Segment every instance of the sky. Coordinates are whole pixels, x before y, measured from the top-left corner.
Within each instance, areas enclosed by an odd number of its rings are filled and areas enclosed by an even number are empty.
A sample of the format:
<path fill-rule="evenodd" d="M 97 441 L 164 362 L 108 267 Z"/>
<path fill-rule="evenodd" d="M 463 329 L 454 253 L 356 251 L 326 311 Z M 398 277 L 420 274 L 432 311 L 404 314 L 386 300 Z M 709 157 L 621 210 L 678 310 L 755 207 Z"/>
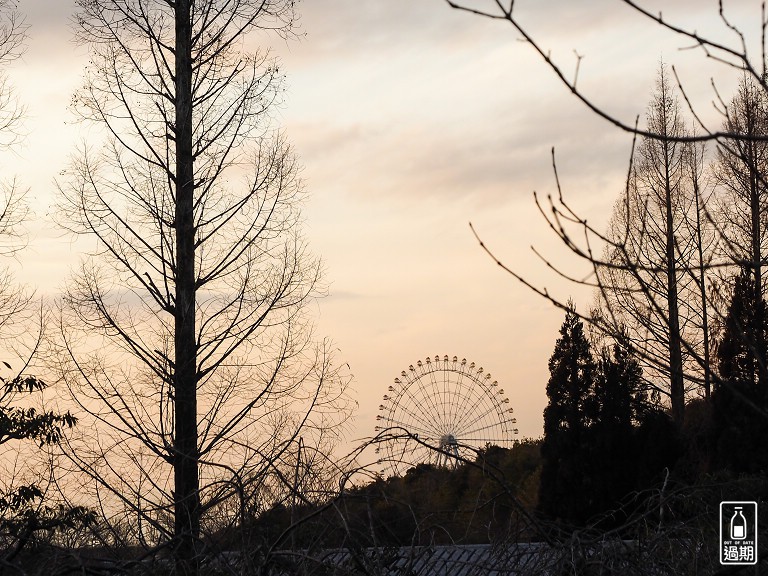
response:
<path fill-rule="evenodd" d="M 254 41 L 281 59 L 288 90 L 275 116 L 299 156 L 309 199 L 305 208 L 305 234 L 313 251 L 322 257 L 330 294 L 316 303 L 316 336 L 331 338 L 352 371 L 359 408 L 351 437 L 371 437 L 380 400 L 401 370 L 428 356 L 456 355 L 483 366 L 504 389 L 516 414 L 520 438 L 541 436 L 549 360 L 564 313 L 514 280 L 483 253 L 468 223 L 504 263 L 565 301 L 571 295 L 580 311 L 590 308 L 592 294 L 559 280 L 531 250 L 531 245 L 576 275 L 586 273 L 549 231 L 533 200 L 533 193 L 556 194 L 550 150 L 555 147 L 565 199 L 600 229 L 606 225 L 626 174 L 632 139 L 579 104 L 507 22 L 489 20 L 450 9 L 444 0 L 303 0 L 300 4 L 301 38 L 287 42 L 264 33 Z M 29 223 L 29 248 L 18 256 L 18 277 L 44 295 L 56 295 L 79 258 L 78 247 L 52 223 L 56 176 L 88 133 L 74 123 L 67 107 L 87 62 L 87 49 L 71 42 L 72 1 L 19 0 L 30 27 L 26 54 L 7 70 L 19 98 L 27 107 L 24 144 L 0 158 L 0 170 L 28 185 L 36 219 Z M 616 0 L 517 0 L 518 16 L 569 75 L 575 71 L 576 53 L 582 56 L 578 84 L 594 101 L 630 124 L 645 112 L 661 60 L 675 66 L 697 111 L 713 126 L 718 124 L 710 78 L 715 77 L 721 94 L 731 94 L 737 74 L 708 59 L 688 41 L 663 31 Z M 684 0 L 665 8 L 664 16 L 733 44 L 739 41 L 717 18 L 717 1 Z M 728 16 L 747 31 L 750 49 L 759 28 L 759 2 L 725 3 Z M 665 4 L 658 1 L 642 3 L 654 12 Z M 473 6 L 492 6 L 491 1 L 469 0 Z"/>

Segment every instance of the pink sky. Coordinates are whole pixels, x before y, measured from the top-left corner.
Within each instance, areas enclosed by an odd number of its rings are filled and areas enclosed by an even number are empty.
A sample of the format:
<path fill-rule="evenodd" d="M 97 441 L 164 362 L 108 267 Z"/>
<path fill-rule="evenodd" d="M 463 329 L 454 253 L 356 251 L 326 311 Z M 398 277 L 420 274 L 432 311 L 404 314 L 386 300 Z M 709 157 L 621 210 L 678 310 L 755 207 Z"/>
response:
<path fill-rule="evenodd" d="M 573 294 L 579 308 L 588 309 L 591 294 L 561 285 L 530 252 L 531 243 L 568 267 L 568 255 L 553 239 L 534 205 L 531 192 L 554 193 L 549 150 L 556 146 L 561 177 L 569 201 L 596 223 L 606 221 L 621 188 L 632 139 L 587 111 L 559 84 L 527 45 L 518 41 L 509 24 L 488 21 L 451 10 L 442 0 L 307 0 L 299 4 L 305 38 L 288 44 L 272 37 L 254 38 L 255 44 L 268 45 L 282 58 L 289 88 L 276 117 L 299 154 L 310 199 L 306 208 L 306 234 L 314 251 L 323 257 L 331 294 L 317 304 L 317 337 L 330 336 L 339 348 L 341 360 L 350 364 L 360 405 L 353 437 L 372 436 L 379 401 L 399 371 L 429 355 L 458 355 L 485 367 L 503 387 L 516 413 L 521 438 L 541 435 L 548 361 L 563 314 L 514 281 L 483 254 L 467 226 L 471 220 L 488 244 L 511 266 L 565 298 Z M 73 9 L 68 1 L 22 0 L 19 5 L 31 25 L 27 54 L 10 71 L 19 96 L 28 106 L 26 145 L 0 159 L 3 173 L 16 175 L 31 188 L 37 220 L 30 224 L 30 248 L 19 256 L 20 277 L 43 294 L 55 294 L 78 259 L 78 247 L 52 225 L 49 212 L 56 195 L 53 179 L 65 166 L 71 150 L 89 136 L 87 130 L 69 124 L 67 105 L 87 61 L 86 50 L 71 43 L 68 22 Z M 709 76 L 723 71 L 706 62 L 699 51 L 678 51 L 686 42 L 662 33 L 615 0 L 595 0 L 590 2 L 519 0 L 519 13 L 569 72 L 575 65 L 574 48 L 583 56 L 579 83 L 590 95 L 629 122 L 645 111 L 660 60 L 677 65 L 701 112 L 711 119 Z M 732 42 L 715 19 L 717 2 L 677 2 L 665 17 L 685 19 Z M 759 3 L 752 2 L 733 18 L 758 31 Z M 723 79 L 728 95 L 733 77 Z"/>

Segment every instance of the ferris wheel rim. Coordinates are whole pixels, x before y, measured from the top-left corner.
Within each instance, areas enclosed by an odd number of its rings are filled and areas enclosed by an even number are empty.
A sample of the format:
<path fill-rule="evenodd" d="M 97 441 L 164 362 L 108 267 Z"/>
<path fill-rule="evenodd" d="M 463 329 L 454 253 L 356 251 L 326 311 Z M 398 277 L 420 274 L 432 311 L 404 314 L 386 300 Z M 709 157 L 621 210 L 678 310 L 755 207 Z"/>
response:
<path fill-rule="evenodd" d="M 513 411 L 504 392 L 485 370 L 473 362 L 445 355 L 425 358 L 403 370 L 388 389 L 391 394 L 385 394 L 377 418 L 385 426 L 376 426 L 377 430 L 402 429 L 414 439 L 436 450 L 437 460 L 451 455 L 459 457 L 459 451 L 474 452 L 490 444 L 510 446 L 518 432 L 514 426 L 516 419 L 512 417 Z M 390 460 L 402 463 L 404 454 L 395 450 L 395 439 L 385 443 Z M 451 448 L 451 454 L 445 449 L 446 445 Z"/>

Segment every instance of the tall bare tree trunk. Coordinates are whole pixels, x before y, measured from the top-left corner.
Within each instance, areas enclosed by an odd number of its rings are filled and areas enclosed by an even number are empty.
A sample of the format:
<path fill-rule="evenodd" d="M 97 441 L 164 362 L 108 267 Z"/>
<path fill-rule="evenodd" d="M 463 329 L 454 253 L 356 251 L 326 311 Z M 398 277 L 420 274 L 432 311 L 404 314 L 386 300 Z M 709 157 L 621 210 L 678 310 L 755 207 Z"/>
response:
<path fill-rule="evenodd" d="M 174 456 L 175 514 L 175 555 L 177 572 L 184 575 L 197 574 L 199 563 L 197 544 L 200 526 L 200 507 L 198 461 L 196 337 L 195 322 L 195 234 L 193 214 L 194 180 L 192 124 L 192 77 L 190 0 L 178 0 L 175 9 L 175 55 L 176 201 L 175 210 L 176 232 L 175 365 L 175 452 Z"/>
<path fill-rule="evenodd" d="M 725 240 L 726 255 L 739 266 L 749 270 L 754 309 L 749 316 L 749 325 L 743 327 L 742 338 L 753 360 L 752 368 L 748 378 L 750 384 L 756 387 L 760 398 L 764 401 L 768 398 L 768 372 L 766 365 L 765 327 L 763 261 L 766 242 L 766 228 L 765 223 L 767 204 L 766 186 L 764 176 L 768 159 L 768 148 L 762 139 L 768 129 L 768 106 L 763 90 L 745 78 L 730 105 L 724 129 L 745 139 L 731 139 L 718 148 L 719 156 L 714 174 L 717 180 L 721 198 L 720 216 Z"/>
<path fill-rule="evenodd" d="M 698 286 L 701 305 L 703 346 L 703 376 L 704 396 L 708 402 L 711 398 L 711 375 L 712 369 L 710 365 L 710 343 L 709 320 L 706 281 L 705 256 L 703 225 L 701 215 L 704 204 L 701 194 L 699 171 L 702 159 L 699 150 L 703 156 L 703 149 L 694 143 L 690 148 L 690 160 L 691 180 L 695 199 L 696 209 L 695 231 L 696 235 L 696 247 L 699 265 L 698 276 Z"/>
<path fill-rule="evenodd" d="M 657 88 L 647 112 L 648 129 L 660 137 L 642 139 L 627 185 L 626 193 L 617 206 L 608 233 L 611 243 L 608 254 L 611 264 L 599 270 L 598 276 L 601 292 L 602 317 L 609 319 L 612 334 L 620 335 L 625 331 L 648 369 L 646 375 L 654 388 L 668 396 L 673 420 L 678 427 L 683 424 L 685 408 L 685 369 L 683 347 L 687 351 L 691 341 L 683 339 L 695 329 L 693 318 L 697 316 L 695 300 L 690 297 L 695 280 L 691 272 L 697 250 L 693 220 L 696 203 L 691 190 L 687 148 L 678 140 L 687 136 L 678 105 L 663 64 L 658 77 Z"/>
<path fill-rule="evenodd" d="M 670 161 L 669 140 L 664 140 L 663 144 L 665 164 L 665 195 L 666 241 L 667 307 L 669 318 L 669 356 L 670 378 L 670 396 L 673 419 L 678 426 L 682 426 L 684 418 L 685 399 L 678 300 L 676 244 L 674 232 L 675 228 L 674 221 L 672 190 L 670 168 Z M 664 126 L 665 132 L 668 125 L 665 117 Z M 666 94 L 661 95 L 666 99 Z"/>
<path fill-rule="evenodd" d="M 765 345 L 765 320 L 761 304 L 763 297 L 762 261 L 761 240 L 761 195 L 760 184 L 761 176 L 758 171 L 757 163 L 758 159 L 757 142 L 749 141 L 747 145 L 749 151 L 748 158 L 751 226 L 752 230 L 751 239 L 751 266 L 753 270 L 754 290 L 754 302 L 756 303 L 754 336 L 755 360 L 757 372 L 756 381 L 761 397 L 765 400 L 768 383 L 768 374 L 766 370 Z M 756 127 L 757 123 L 753 117 L 756 111 L 750 108 L 747 111 L 748 132 L 750 136 L 758 134 Z"/>

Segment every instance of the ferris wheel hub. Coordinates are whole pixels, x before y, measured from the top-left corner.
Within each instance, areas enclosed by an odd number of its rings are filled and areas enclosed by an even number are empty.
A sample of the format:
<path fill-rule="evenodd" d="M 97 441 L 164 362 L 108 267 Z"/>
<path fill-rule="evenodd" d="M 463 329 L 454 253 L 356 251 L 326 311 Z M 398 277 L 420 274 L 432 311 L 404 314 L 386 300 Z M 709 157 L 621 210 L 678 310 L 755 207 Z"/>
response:
<path fill-rule="evenodd" d="M 441 436 L 439 442 L 439 449 L 446 449 L 451 447 L 458 446 L 458 442 L 453 434 L 446 434 Z"/>

